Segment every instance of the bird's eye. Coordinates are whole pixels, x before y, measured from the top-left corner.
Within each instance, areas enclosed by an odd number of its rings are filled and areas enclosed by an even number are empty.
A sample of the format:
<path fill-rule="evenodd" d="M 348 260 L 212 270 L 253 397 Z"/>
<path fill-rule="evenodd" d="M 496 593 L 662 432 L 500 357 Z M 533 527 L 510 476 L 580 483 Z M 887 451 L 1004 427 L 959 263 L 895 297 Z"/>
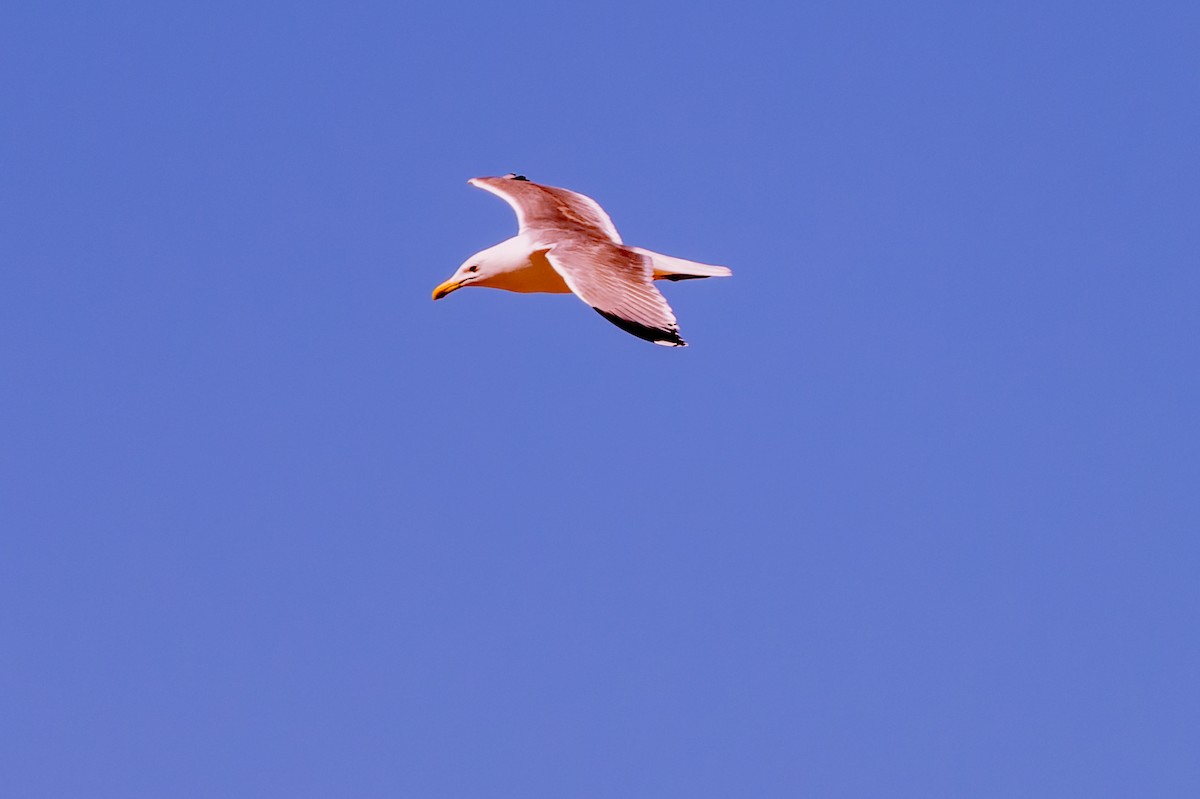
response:
<path fill-rule="evenodd" d="M 477 272 L 479 268 L 479 265 L 475 264 L 477 265 L 472 265 L 468 267 L 466 271 L 469 272 Z"/>

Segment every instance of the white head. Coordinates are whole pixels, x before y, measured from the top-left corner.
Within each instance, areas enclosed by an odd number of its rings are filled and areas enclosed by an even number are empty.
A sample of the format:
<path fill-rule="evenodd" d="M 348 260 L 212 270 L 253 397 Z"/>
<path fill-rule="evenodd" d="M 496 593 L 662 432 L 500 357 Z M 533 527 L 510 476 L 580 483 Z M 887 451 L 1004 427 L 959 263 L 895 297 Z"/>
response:
<path fill-rule="evenodd" d="M 435 288 L 432 296 L 435 301 L 462 287 L 469 286 L 482 286 L 500 288 L 506 288 L 511 279 L 511 274 L 527 269 L 530 265 L 531 247 L 517 236 L 481 251 L 468 258 L 456 271 L 452 277 Z"/>

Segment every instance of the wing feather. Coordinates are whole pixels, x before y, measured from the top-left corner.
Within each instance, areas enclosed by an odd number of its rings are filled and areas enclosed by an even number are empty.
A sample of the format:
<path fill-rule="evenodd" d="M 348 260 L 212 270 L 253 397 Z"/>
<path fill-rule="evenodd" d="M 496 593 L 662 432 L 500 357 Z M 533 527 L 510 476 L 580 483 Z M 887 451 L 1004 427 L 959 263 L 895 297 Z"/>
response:
<path fill-rule="evenodd" d="M 555 244 L 545 251 L 545 257 L 575 294 L 613 324 L 640 338 L 665 346 L 687 346 L 680 336 L 677 321 L 667 301 L 652 283 L 653 272 L 650 259 L 626 247 L 595 239 L 568 239 Z"/>
<path fill-rule="evenodd" d="M 621 239 L 610 218 L 600 205 L 587 196 L 561 188 L 548 186 L 512 177 L 479 177 L 471 179 L 469 183 L 504 199 L 515 211 L 521 231 L 568 230 L 602 238 L 620 244 Z"/>

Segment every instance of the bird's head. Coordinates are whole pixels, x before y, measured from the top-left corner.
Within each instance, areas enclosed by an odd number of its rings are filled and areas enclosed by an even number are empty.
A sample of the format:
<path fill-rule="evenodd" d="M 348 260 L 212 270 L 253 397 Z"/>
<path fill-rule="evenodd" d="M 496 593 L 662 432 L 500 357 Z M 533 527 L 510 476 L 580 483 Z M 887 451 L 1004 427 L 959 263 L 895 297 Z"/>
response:
<path fill-rule="evenodd" d="M 440 284 L 433 290 L 432 299 L 437 300 L 465 286 L 478 281 L 483 274 L 482 270 L 483 266 L 478 254 L 463 263 L 449 279 Z"/>
<path fill-rule="evenodd" d="M 474 254 L 461 265 L 450 278 L 436 287 L 431 295 L 435 301 L 463 287 L 475 285 L 484 286 L 502 286 L 508 273 L 517 271 L 528 265 L 529 257 L 528 248 L 514 238 Z"/>

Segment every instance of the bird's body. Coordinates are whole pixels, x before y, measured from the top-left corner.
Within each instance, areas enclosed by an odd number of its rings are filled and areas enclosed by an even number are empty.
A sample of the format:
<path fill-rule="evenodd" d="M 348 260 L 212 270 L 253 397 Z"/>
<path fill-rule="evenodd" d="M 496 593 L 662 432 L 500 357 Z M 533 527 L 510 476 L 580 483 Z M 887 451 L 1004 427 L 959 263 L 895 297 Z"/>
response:
<path fill-rule="evenodd" d="M 520 293 L 572 293 L 561 275 L 555 271 L 541 252 L 540 242 L 522 233 L 472 256 L 471 263 L 485 263 L 490 268 L 475 280 L 470 281 L 472 285 L 500 289 Z"/>
<path fill-rule="evenodd" d="M 667 346 L 685 346 L 672 310 L 651 282 L 657 279 L 678 280 L 731 275 L 729 268 L 696 263 L 625 245 L 604 210 L 589 197 L 563 189 L 534 183 L 512 173 L 503 177 L 474 178 L 468 182 L 505 199 L 515 210 L 519 224 L 518 235 L 473 255 L 456 272 L 454 276 L 433 290 L 435 300 L 464 286 L 482 286 L 524 293 L 574 293 L 609 321 L 638 337 Z"/>

